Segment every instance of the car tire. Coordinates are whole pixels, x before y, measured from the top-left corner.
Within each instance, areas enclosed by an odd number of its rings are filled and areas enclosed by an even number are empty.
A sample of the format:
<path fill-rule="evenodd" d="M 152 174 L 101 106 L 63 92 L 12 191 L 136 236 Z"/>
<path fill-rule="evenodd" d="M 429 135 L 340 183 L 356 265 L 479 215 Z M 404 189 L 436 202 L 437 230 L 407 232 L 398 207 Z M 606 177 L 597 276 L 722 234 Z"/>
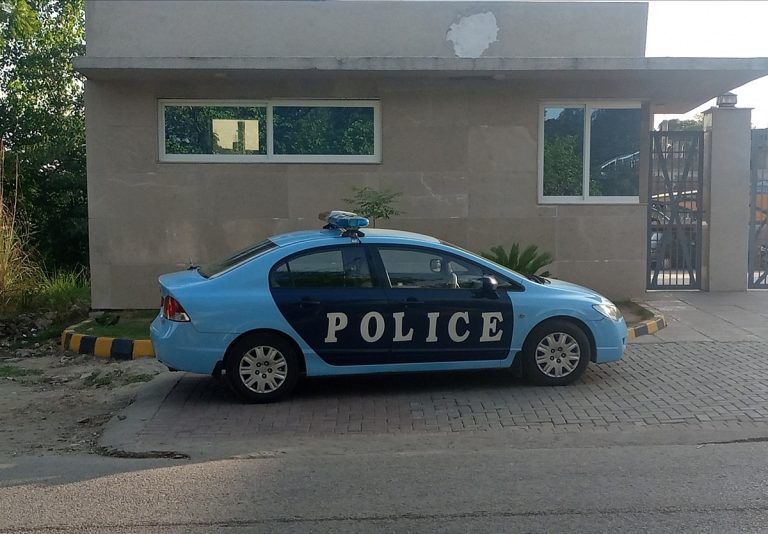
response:
<path fill-rule="evenodd" d="M 227 383 L 237 397 L 246 402 L 253 403 L 265 403 L 274 402 L 288 396 L 298 383 L 300 371 L 299 355 L 296 349 L 282 337 L 272 334 L 254 334 L 241 338 L 230 349 L 225 365 Z"/>
<path fill-rule="evenodd" d="M 559 319 L 555 319 L 542 323 L 532 330 L 527 338 L 523 348 L 523 372 L 527 380 L 537 385 L 550 386 L 560 386 L 569 384 L 576 380 L 583 374 L 591 359 L 591 345 L 585 332 L 576 324 L 570 321 Z"/>

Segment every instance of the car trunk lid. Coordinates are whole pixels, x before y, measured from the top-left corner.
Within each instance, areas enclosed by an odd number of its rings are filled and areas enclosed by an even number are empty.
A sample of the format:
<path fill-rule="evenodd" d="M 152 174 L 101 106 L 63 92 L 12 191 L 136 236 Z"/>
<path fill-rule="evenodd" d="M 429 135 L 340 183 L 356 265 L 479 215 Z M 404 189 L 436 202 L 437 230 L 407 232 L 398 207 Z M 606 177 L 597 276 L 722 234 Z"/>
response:
<path fill-rule="evenodd" d="M 159 277 L 159 281 L 162 295 L 171 294 L 176 294 L 177 290 L 204 283 L 208 280 L 199 274 L 197 269 L 191 269 L 186 270 L 163 275 Z"/>

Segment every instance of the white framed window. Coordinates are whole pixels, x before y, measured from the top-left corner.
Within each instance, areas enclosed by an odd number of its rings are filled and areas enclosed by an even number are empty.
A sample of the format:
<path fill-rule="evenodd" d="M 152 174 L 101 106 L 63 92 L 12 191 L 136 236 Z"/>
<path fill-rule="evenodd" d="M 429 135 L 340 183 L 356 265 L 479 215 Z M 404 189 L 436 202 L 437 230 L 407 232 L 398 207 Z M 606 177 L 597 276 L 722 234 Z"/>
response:
<path fill-rule="evenodd" d="M 305 163 L 381 163 L 381 123 L 379 102 L 374 100 L 195 100 L 161 99 L 159 103 L 159 158 L 161 162 L 196 162 L 273 163 L 282 162 Z"/>
<path fill-rule="evenodd" d="M 538 159 L 539 203 L 565 204 L 580 203 L 604 204 L 609 203 L 639 203 L 639 176 L 641 121 L 641 102 L 609 101 L 560 102 L 545 102 L 540 105 Z"/>

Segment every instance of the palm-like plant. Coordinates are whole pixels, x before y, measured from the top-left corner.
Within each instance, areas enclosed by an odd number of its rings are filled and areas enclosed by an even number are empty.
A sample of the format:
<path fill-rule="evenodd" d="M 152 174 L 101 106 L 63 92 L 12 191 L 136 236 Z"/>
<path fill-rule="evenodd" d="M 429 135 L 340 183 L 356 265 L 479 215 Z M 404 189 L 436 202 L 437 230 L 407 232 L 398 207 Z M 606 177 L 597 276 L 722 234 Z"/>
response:
<path fill-rule="evenodd" d="M 489 253 L 482 253 L 484 257 L 500 265 L 525 275 L 535 275 L 544 267 L 552 262 L 553 258 L 548 252 L 539 252 L 537 245 L 531 245 L 520 251 L 520 245 L 516 243 L 510 247 L 509 253 L 502 246 L 496 246 L 491 248 Z M 542 275 L 547 276 L 550 274 L 546 271 Z"/>

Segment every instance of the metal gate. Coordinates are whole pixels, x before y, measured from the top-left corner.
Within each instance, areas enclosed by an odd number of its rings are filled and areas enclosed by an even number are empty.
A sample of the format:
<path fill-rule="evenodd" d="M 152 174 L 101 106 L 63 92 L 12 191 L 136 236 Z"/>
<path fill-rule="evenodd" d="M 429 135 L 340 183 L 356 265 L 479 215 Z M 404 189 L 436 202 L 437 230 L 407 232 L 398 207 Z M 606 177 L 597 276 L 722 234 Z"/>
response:
<path fill-rule="evenodd" d="M 659 131 L 651 133 L 651 154 L 649 184 L 647 258 L 647 289 L 700 289 L 701 283 L 703 163 L 703 131 Z"/>
<path fill-rule="evenodd" d="M 752 130 L 751 161 L 750 215 L 749 270 L 748 287 L 754 289 L 768 289 L 768 129 Z"/>

